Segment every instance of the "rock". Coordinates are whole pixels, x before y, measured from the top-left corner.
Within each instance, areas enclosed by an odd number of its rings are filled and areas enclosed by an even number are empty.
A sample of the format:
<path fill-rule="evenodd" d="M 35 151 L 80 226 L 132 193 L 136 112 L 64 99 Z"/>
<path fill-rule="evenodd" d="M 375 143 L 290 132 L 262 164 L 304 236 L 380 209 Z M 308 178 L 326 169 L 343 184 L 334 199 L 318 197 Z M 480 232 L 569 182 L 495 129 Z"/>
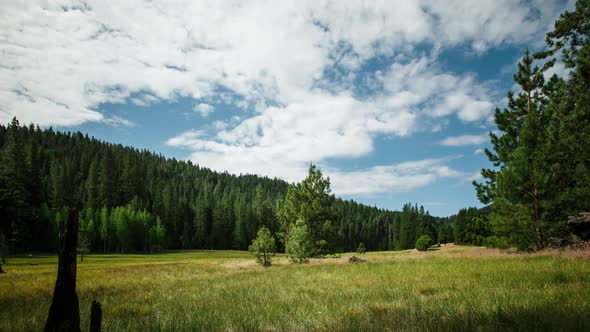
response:
<path fill-rule="evenodd" d="M 366 260 L 364 259 L 362 259 L 356 256 L 351 256 L 353 257 L 350 257 L 348 261 L 350 262 L 348 263 L 357 263 L 366 262 Z"/>

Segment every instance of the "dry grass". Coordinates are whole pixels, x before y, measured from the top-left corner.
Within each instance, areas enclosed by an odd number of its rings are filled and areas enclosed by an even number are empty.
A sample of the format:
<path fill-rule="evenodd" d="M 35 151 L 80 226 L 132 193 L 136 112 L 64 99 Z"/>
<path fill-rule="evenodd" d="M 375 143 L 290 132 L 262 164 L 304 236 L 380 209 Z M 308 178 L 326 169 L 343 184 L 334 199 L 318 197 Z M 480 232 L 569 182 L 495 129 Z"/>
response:
<path fill-rule="evenodd" d="M 283 255 L 276 255 L 272 267 L 265 269 L 254 264 L 254 260 L 247 252 L 231 251 L 202 251 L 178 252 L 156 255 L 91 255 L 79 267 L 78 284 L 83 326 L 87 326 L 90 304 L 93 299 L 101 301 L 104 308 L 104 326 L 106 331 L 137 330 L 424 330 L 450 331 L 471 330 L 586 330 L 590 329 L 590 261 L 586 254 L 552 251 L 535 254 L 519 254 L 481 248 L 449 245 L 434 251 L 373 252 L 361 255 L 368 263 L 348 264 L 349 253 L 336 258 L 314 259 L 302 266 L 290 264 Z M 11 259 L 5 269 L 8 273 L 0 276 L 0 331 L 20 331 L 41 330 L 47 313 L 55 280 L 55 257 L 24 257 Z"/>

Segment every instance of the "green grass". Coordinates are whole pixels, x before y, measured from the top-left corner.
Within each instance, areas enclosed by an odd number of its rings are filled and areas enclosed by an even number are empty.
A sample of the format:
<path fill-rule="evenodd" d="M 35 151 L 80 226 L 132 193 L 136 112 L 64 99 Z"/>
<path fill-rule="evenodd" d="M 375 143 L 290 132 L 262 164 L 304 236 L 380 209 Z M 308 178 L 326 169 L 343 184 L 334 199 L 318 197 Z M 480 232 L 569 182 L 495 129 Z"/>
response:
<path fill-rule="evenodd" d="M 438 331 L 507 330 L 590 330 L 590 260 L 582 258 L 523 254 L 502 254 L 485 249 L 469 247 L 449 247 L 438 251 L 418 253 L 412 251 L 369 253 L 362 256 L 369 262 L 353 264 L 344 263 L 346 257 L 325 259 L 301 266 L 288 264 L 282 256 L 275 259 L 276 265 L 266 269 L 253 265 L 253 259 L 247 252 L 231 251 L 198 251 L 169 253 L 156 255 L 90 255 L 78 267 L 78 289 L 83 330 L 87 330 L 91 301 L 97 298 L 103 305 L 104 331 L 137 330 L 362 330 L 434 330 Z M 4 268 L 8 273 L 0 276 L 0 331 L 19 331 L 42 330 L 49 307 L 56 275 L 56 257 L 23 257 L 10 259 Z"/>

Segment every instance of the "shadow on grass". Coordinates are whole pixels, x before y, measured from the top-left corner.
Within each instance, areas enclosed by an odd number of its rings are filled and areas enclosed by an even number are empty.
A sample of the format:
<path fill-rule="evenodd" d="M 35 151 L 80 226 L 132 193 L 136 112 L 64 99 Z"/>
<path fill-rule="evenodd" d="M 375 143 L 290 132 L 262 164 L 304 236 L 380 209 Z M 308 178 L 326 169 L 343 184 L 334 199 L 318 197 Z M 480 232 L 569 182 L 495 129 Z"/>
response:
<path fill-rule="evenodd" d="M 516 307 L 506 308 L 500 307 L 488 312 L 465 309 L 455 312 L 441 308 L 434 309 L 424 308 L 418 310 L 414 307 L 402 308 L 388 308 L 383 306 L 373 305 L 357 310 L 344 311 L 342 319 L 327 330 L 350 331 L 414 330 L 421 331 L 590 331 L 590 317 L 586 307 L 566 308 L 557 304 L 547 304 L 542 306 L 530 307 Z"/>

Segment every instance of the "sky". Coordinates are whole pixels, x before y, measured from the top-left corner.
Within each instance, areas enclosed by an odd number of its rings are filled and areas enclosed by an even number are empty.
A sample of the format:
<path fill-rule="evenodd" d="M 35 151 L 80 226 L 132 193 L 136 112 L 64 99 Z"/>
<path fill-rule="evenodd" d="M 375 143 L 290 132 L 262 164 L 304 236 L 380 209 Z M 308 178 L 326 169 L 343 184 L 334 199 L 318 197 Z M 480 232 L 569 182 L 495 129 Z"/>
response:
<path fill-rule="evenodd" d="M 407 202 L 421 204 L 435 216 L 448 216 L 467 206 L 480 206 L 471 182 L 478 179 L 481 168 L 491 166 L 482 150 L 490 147 L 488 133 L 495 130 L 493 110 L 506 104 L 506 93 L 514 87 L 512 76 L 525 50 L 539 50 L 559 13 L 574 6 L 573 1 L 435 0 L 397 1 L 143 1 L 0 1 L 0 122 L 8 123 L 15 115 L 21 123 L 33 123 L 63 131 L 82 131 L 103 140 L 149 150 L 216 170 L 239 174 L 257 174 L 299 183 L 305 177 L 310 163 L 316 164 L 331 180 L 332 190 L 337 196 L 397 211 Z M 564 74 L 563 66 L 558 64 L 550 73 Z"/>

